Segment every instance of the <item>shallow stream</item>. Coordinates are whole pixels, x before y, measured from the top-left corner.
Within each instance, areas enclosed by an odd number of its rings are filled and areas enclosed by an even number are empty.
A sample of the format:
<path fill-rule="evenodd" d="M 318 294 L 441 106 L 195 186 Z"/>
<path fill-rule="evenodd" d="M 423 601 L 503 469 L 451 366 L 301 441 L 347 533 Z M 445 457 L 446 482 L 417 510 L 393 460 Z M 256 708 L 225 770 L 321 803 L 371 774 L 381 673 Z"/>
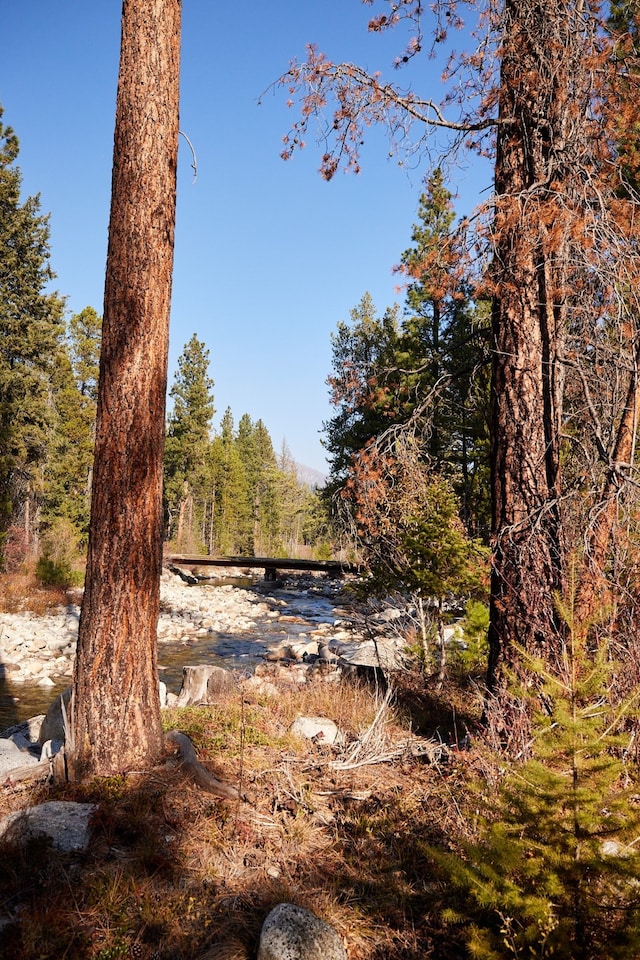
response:
<path fill-rule="evenodd" d="M 284 643 L 302 640 L 323 624 L 333 624 L 337 615 L 335 607 L 339 600 L 314 590 L 276 587 L 266 589 L 264 583 L 244 578 L 216 580 L 215 586 L 229 585 L 255 591 L 261 598 L 272 597 L 278 600 L 280 617 L 268 617 L 256 607 L 256 618 L 251 627 L 238 633 L 216 632 L 201 637 L 196 632 L 178 641 L 160 640 L 158 647 L 159 676 L 170 692 L 178 693 L 181 687 L 183 666 L 212 664 L 249 673 L 262 662 L 269 651 Z M 55 686 L 41 687 L 34 683 L 16 683 L 4 678 L 0 679 L 0 731 L 16 723 L 46 712 L 51 701 L 72 682 L 68 677 L 55 678 Z M 187 589 L 198 590 L 198 584 Z"/>

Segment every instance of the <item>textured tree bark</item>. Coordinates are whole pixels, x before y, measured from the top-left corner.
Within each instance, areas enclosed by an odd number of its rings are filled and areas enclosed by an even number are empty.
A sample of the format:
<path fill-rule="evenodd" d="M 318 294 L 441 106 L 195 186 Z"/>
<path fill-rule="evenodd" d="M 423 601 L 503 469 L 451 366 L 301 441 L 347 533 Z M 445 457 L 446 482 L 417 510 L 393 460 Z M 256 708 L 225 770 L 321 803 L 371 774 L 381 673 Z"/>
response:
<path fill-rule="evenodd" d="M 112 194 L 107 261 L 88 560 L 80 623 L 74 684 L 75 698 L 70 773 L 75 778 L 116 773 L 154 764 L 164 752 L 159 703 L 156 645 L 162 551 L 162 484 L 169 321 L 173 260 L 178 136 L 180 0 L 124 0 L 114 147 Z"/>
<path fill-rule="evenodd" d="M 617 429 L 612 457 L 597 502 L 597 506 L 586 537 L 586 547 L 580 569 L 576 594 L 574 616 L 576 624 L 584 625 L 606 606 L 611 588 L 606 576 L 611 544 L 618 516 L 618 498 L 632 464 L 638 422 L 640 415 L 640 385 L 638 381 L 638 370 L 640 366 L 640 347 L 636 347 L 633 369 L 630 374 L 625 403 Z"/>
<path fill-rule="evenodd" d="M 563 588 L 564 552 L 560 504 L 560 440 L 564 379 L 562 360 L 566 328 L 566 310 L 571 294 L 568 275 L 572 230 L 581 211 L 573 198 L 574 172 L 567 160 L 567 143 L 579 148 L 583 130 L 585 78 L 580 56 L 583 47 L 579 13 L 574 4 L 551 0 L 505 0 L 496 167 L 496 254 L 494 262 L 492 420 L 492 525 L 494 552 L 492 575 L 489 678 L 489 689 L 497 690 L 503 677 L 503 667 L 516 661 L 518 648 L 553 658 L 560 635 L 555 606 L 556 596 Z"/>

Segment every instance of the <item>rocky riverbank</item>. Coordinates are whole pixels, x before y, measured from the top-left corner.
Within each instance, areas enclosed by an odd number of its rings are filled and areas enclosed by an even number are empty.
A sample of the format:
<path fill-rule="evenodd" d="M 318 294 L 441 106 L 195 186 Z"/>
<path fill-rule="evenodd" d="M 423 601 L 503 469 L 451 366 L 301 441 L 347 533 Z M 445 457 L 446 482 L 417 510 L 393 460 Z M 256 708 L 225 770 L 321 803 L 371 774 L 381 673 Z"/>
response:
<path fill-rule="evenodd" d="M 189 584 L 175 573 L 165 569 L 161 581 L 161 611 L 158 630 L 160 676 L 172 693 L 179 691 L 183 665 L 213 663 L 252 673 L 264 661 L 306 662 L 320 658 L 326 661 L 372 656 L 367 643 L 355 631 L 342 595 L 343 582 L 320 576 L 294 576 L 277 585 L 257 581 L 249 587 L 240 588 L 224 581 Z M 79 618 L 79 605 L 71 604 L 45 617 L 24 613 L 0 614 L 0 729 L 42 711 L 53 697 L 71 681 Z"/>

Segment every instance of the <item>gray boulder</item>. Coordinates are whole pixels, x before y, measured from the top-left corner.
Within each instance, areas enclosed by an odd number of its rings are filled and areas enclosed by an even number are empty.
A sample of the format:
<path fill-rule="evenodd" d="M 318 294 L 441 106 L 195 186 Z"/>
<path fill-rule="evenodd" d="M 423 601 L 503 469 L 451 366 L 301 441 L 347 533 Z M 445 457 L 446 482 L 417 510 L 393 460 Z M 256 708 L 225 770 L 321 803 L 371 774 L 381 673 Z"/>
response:
<path fill-rule="evenodd" d="M 344 743 L 345 737 L 336 724 L 330 719 L 322 717 L 298 717 L 293 723 L 290 729 L 291 733 L 305 739 L 311 739 L 318 743 L 327 744 L 339 744 Z"/>
<path fill-rule="evenodd" d="M 21 750 L 26 750 L 31 751 L 35 754 L 39 753 L 38 740 L 39 733 L 44 719 L 44 715 L 39 715 L 14 725 L 6 729 L 0 734 L 0 738 L 13 741 Z"/>
<path fill-rule="evenodd" d="M 257 960 L 347 960 L 347 954 L 341 938 L 333 928 L 306 909 L 287 903 L 281 903 L 268 914 L 262 928 Z"/>
<path fill-rule="evenodd" d="M 29 765 L 38 764 L 38 758 L 32 755 L 30 752 L 21 750 L 19 746 L 11 740 L 3 738 L 0 742 L 0 779 L 6 777 L 12 770 Z"/>
<path fill-rule="evenodd" d="M 14 842 L 37 836 L 48 837 L 56 848 L 64 852 L 71 852 L 85 849 L 88 844 L 90 836 L 90 819 L 95 809 L 95 804 L 62 801 L 50 801 L 9 815 L 0 822 L 0 838 L 9 835 Z"/>

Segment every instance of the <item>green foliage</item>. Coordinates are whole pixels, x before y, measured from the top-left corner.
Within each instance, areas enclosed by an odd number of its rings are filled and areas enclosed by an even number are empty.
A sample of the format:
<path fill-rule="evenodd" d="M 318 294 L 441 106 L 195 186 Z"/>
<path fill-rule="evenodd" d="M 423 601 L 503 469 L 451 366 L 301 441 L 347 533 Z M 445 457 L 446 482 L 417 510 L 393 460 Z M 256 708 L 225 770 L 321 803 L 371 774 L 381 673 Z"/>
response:
<path fill-rule="evenodd" d="M 42 497 L 42 466 L 46 457 L 51 418 L 50 379 L 53 361 L 64 331 L 62 320 L 63 303 L 57 295 L 44 292 L 53 275 L 49 263 L 49 217 L 41 215 L 38 196 L 20 203 L 21 173 L 15 165 L 18 154 L 18 140 L 12 130 L 0 124 L 0 534 L 4 534 L 12 523 L 20 522 L 30 535 Z"/>
<path fill-rule="evenodd" d="M 485 670 L 487 665 L 488 651 L 489 609 L 485 603 L 470 598 L 465 605 L 465 614 L 460 623 L 462 642 L 453 649 L 453 660 L 459 664 L 465 672 L 469 673 L 480 670 Z"/>
<path fill-rule="evenodd" d="M 73 315 L 69 321 L 67 340 L 56 353 L 52 374 L 53 416 L 45 473 L 43 520 L 46 525 L 58 519 L 65 518 L 71 521 L 80 537 L 85 541 L 88 533 L 97 397 L 97 389 L 102 320 L 93 308 L 87 307 L 79 314 Z"/>
<path fill-rule="evenodd" d="M 271 555 L 276 548 L 279 533 L 281 504 L 278 496 L 277 477 L 277 462 L 271 438 L 263 422 L 259 420 L 254 424 L 247 413 L 240 420 L 237 433 L 237 445 L 239 456 L 243 466 L 247 485 L 245 506 L 246 512 L 243 552 L 252 555 Z"/>
<path fill-rule="evenodd" d="M 213 533 L 212 542 L 221 554 L 236 555 L 247 549 L 250 532 L 250 519 L 251 511 L 250 492 L 245 470 L 245 466 L 236 442 L 234 422 L 231 411 L 228 407 L 222 419 L 220 434 L 214 438 L 211 448 L 211 474 L 213 478 L 214 498 L 213 503 Z"/>
<path fill-rule="evenodd" d="M 464 844 L 461 857 L 439 852 L 435 856 L 466 898 L 463 906 L 448 912 L 449 920 L 466 923 L 470 955 L 486 960 L 510 957 L 558 958 L 564 960 L 599 960 L 637 956 L 640 950 L 640 895 L 637 882 L 640 858 L 636 847 L 640 825 L 634 771 L 624 762 L 631 735 L 627 724 L 637 716 L 638 691 L 618 708 L 610 704 L 614 670 L 606 643 L 591 650 L 585 642 L 584 632 L 572 623 L 570 610 L 562 609 L 567 625 L 567 639 L 560 668 L 556 672 L 520 652 L 530 677 L 537 677 L 536 708 L 530 758 L 523 763 L 509 764 L 497 789 L 478 784 L 477 807 L 486 811 L 478 821 L 478 841 Z"/>
<path fill-rule="evenodd" d="M 486 585 L 486 572 L 488 552 L 481 544 L 467 536 L 458 516 L 458 503 L 450 485 L 443 478 L 434 476 L 422 488 L 414 510 L 401 521 L 402 525 L 399 531 L 399 544 L 404 563 L 401 575 L 402 581 L 410 590 L 423 596 L 441 599 L 480 593 Z"/>
<path fill-rule="evenodd" d="M 332 559 L 333 555 L 331 544 L 327 541 L 320 541 L 314 549 L 314 558 L 319 561 L 327 561 Z"/>
<path fill-rule="evenodd" d="M 41 554 L 36 565 L 36 576 L 41 583 L 46 586 L 69 588 L 82 585 L 84 575 L 76 531 L 70 520 L 58 519 L 46 533 L 43 539 Z"/>
<path fill-rule="evenodd" d="M 397 308 L 387 310 L 382 319 L 377 318 L 375 305 L 367 292 L 352 311 L 349 324 L 341 322 L 332 336 L 332 373 L 327 380 L 331 393 L 331 402 L 337 412 L 331 419 L 323 424 L 325 435 L 324 445 L 330 454 L 330 482 L 328 488 L 329 495 L 343 484 L 349 473 L 352 459 L 370 438 L 378 434 L 390 421 L 386 409 L 391 397 L 386 380 L 393 366 L 393 359 L 398 336 Z"/>
<path fill-rule="evenodd" d="M 174 541 L 177 549 L 192 551 L 196 542 L 201 541 L 202 511 L 210 483 L 209 470 L 209 451 L 214 407 L 212 394 L 213 380 L 208 376 L 209 352 L 195 334 L 186 345 L 178 361 L 178 371 L 170 391 L 173 407 L 168 420 L 164 466 L 164 495 L 167 520 L 167 538 Z"/>
<path fill-rule="evenodd" d="M 241 417 L 237 429 L 231 409 L 225 409 L 218 433 L 212 428 L 213 402 L 210 392 L 214 382 L 208 377 L 208 351 L 195 335 L 184 349 L 171 393 L 175 404 L 168 423 L 165 457 L 165 502 L 167 523 L 166 536 L 179 551 L 241 556 L 266 555 L 281 556 L 296 555 L 300 543 L 314 541 L 325 531 L 317 513 L 318 497 L 297 480 L 296 465 L 287 450 L 278 461 L 267 429 L 261 419 L 254 423 L 247 413 Z"/>
<path fill-rule="evenodd" d="M 368 560 L 374 533 L 361 521 L 372 518 L 371 499 L 376 499 L 383 517 L 398 473 L 390 464 L 398 457 L 398 445 L 414 444 L 425 470 L 446 477 L 458 499 L 458 512 L 470 536 L 487 539 L 489 524 L 488 366 L 486 349 L 489 312 L 485 303 L 473 303 L 470 296 L 471 267 L 464 255 L 462 239 L 453 226 L 454 217 L 450 192 L 445 188 L 442 173 L 437 169 L 428 180 L 419 205 L 420 220 L 412 232 L 413 246 L 404 252 L 399 270 L 409 278 L 404 317 L 399 325 L 396 307 L 379 320 L 368 293 L 351 315 L 351 324 L 340 323 L 333 339 L 332 373 L 328 379 L 335 416 L 325 424 L 326 445 L 331 455 L 331 477 L 326 489 L 327 498 L 342 509 L 342 518 L 354 525 Z"/>
<path fill-rule="evenodd" d="M 259 709 L 238 703 L 226 703 L 224 708 L 217 706 L 180 708 L 163 712 L 163 730 L 179 729 L 191 739 L 200 755 L 206 754 L 214 758 L 222 752 L 231 757 L 239 756 L 245 748 L 272 744 L 270 739 L 261 727 L 262 714 Z"/>

